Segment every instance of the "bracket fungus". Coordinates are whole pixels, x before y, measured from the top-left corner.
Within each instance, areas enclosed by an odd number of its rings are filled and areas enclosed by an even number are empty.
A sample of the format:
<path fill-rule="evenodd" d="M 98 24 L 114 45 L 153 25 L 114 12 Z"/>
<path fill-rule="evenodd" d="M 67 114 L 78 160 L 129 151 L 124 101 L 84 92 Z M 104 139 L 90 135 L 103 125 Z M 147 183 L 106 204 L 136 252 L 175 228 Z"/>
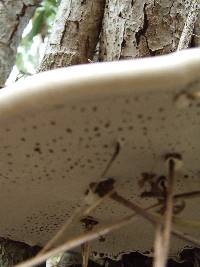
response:
<path fill-rule="evenodd" d="M 135 201 L 144 207 L 154 204 L 164 199 L 167 173 L 166 160 L 167 154 L 169 159 L 175 155 L 177 163 L 174 188 L 174 208 L 178 217 L 198 221 L 200 217 L 200 163 L 200 145 L 199 141 L 200 129 L 200 103 L 199 99 L 200 83 L 200 49 L 192 49 L 160 57 L 114 62 L 83 65 L 50 71 L 32 76 L 0 91 L 0 215 L 0 236 L 2 236 L 32 244 L 45 245 L 73 212 L 86 201 L 88 205 L 97 200 L 89 195 L 90 188 L 97 193 L 96 185 L 102 181 L 99 193 L 100 198 L 108 190 L 115 189 L 130 201 Z M 138 250 L 144 253 L 151 252 L 153 244 L 154 234 L 153 227 L 143 218 L 139 217 L 130 224 L 108 235 L 102 237 L 92 243 L 92 252 L 114 257 L 123 252 Z M 119 204 L 110 196 L 91 212 L 87 221 L 92 222 L 92 229 L 103 224 L 110 223 L 132 213 L 129 209 Z M 84 232 L 83 217 L 72 223 L 68 229 L 66 238 L 71 237 L 76 233 Z M 174 236 L 171 246 L 171 255 L 175 254 L 188 243 Z M 200 239 L 200 228 L 186 227 L 182 230 Z M 121 143 L 114 160 L 116 146 Z M 162 206 L 156 210 L 162 213 Z M 108 182 L 104 183 L 106 177 Z"/>

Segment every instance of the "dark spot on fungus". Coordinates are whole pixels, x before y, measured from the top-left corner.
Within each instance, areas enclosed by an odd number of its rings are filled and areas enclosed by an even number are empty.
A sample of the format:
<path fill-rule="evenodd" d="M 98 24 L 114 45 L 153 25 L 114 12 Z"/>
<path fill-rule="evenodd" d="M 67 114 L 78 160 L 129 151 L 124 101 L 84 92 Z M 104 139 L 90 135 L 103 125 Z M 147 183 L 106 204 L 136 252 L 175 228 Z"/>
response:
<path fill-rule="evenodd" d="M 39 154 L 42 154 L 42 152 L 40 148 L 41 147 L 35 147 L 34 150 L 36 152 Z"/>
<path fill-rule="evenodd" d="M 142 119 L 143 117 L 143 115 L 141 114 L 139 114 L 137 115 L 138 119 Z"/>
<path fill-rule="evenodd" d="M 99 131 L 99 127 L 97 126 L 95 126 L 94 129 L 95 133 L 97 131 Z"/>
<path fill-rule="evenodd" d="M 66 132 L 68 133 L 72 133 L 72 129 L 70 128 L 66 128 Z"/>
<path fill-rule="evenodd" d="M 164 110 L 163 106 L 162 108 L 161 106 L 158 110 L 159 113 L 162 113 Z"/>
<path fill-rule="evenodd" d="M 107 240 L 102 236 L 100 236 L 99 241 L 100 242 L 105 242 Z"/>
<path fill-rule="evenodd" d="M 86 107 L 81 107 L 80 110 L 81 113 L 84 113 L 86 109 L 84 108 Z"/>
<path fill-rule="evenodd" d="M 111 127 L 110 126 L 110 122 L 106 122 L 108 123 L 105 123 L 104 127 L 107 128 Z"/>
<path fill-rule="evenodd" d="M 99 223 L 95 218 L 91 216 L 88 216 L 83 218 L 79 221 L 83 224 L 83 225 L 85 229 L 90 230 L 92 230 L 93 227 Z"/>
<path fill-rule="evenodd" d="M 114 187 L 115 179 L 111 178 L 108 178 L 104 180 L 99 182 L 100 183 L 90 183 L 89 187 L 92 191 L 94 193 L 100 196 L 101 197 L 102 197 L 112 190 L 114 189 Z"/>
<path fill-rule="evenodd" d="M 182 156 L 178 153 L 169 153 L 165 155 L 165 160 L 169 158 L 174 158 L 180 160 L 182 160 Z"/>
<path fill-rule="evenodd" d="M 98 106 L 93 106 L 92 109 L 93 112 L 96 112 L 98 108 L 96 107 Z"/>

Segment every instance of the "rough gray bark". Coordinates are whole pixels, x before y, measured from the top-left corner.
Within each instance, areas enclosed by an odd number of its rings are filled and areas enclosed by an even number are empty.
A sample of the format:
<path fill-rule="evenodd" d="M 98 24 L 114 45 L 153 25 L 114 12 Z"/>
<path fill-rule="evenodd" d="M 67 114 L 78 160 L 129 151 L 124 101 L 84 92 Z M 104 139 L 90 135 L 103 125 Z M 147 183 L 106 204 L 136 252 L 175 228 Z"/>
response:
<path fill-rule="evenodd" d="M 99 38 L 99 34 L 101 27 L 102 20 L 104 9 L 105 0 L 73 0 L 65 1 L 67 0 L 62 0 L 59 7 L 54 23 L 52 32 L 47 45 L 45 55 L 40 65 L 39 70 L 40 71 L 61 67 L 83 63 L 87 63 L 89 58 L 90 60 L 93 55 L 94 51 Z"/>
<path fill-rule="evenodd" d="M 34 246 L 35 247 L 31 247 L 25 244 L 26 243 L 18 242 L 2 238 L 0 238 L 0 266 L 3 267 L 10 267 L 31 257 L 32 257 L 37 254 L 40 249 L 40 247 Z M 45 265 L 40 265 L 40 267 L 45 267 Z"/>
<path fill-rule="evenodd" d="M 193 46 L 196 47 L 200 47 L 200 13 L 199 11 L 198 15 L 195 25 L 194 31 Z M 200 6 L 200 1 L 199 4 Z"/>
<path fill-rule="evenodd" d="M 189 45 L 192 39 L 192 36 L 195 30 L 195 24 L 198 18 L 200 7 L 200 2 L 197 0 L 191 0 L 191 3 L 190 3 L 188 15 L 186 20 L 184 26 L 180 39 L 179 44 L 177 50 L 179 50 L 183 49 L 188 48 Z"/>
<path fill-rule="evenodd" d="M 135 57 L 151 56 L 155 55 L 168 53 L 176 50 L 178 45 L 179 41 L 188 13 L 188 7 L 191 1 L 183 0 L 134 0 L 107 0 L 103 23 L 103 28 L 101 36 L 100 49 L 100 61 L 107 61 L 132 58 Z"/>
<path fill-rule="evenodd" d="M 0 0 L 0 26 L 1 24 L 0 31 L 0 87 L 3 87 L 11 71 L 14 64 L 17 48 L 23 31 L 33 14 L 36 8 L 41 1 L 42 0 L 17 0 L 13 1 L 7 0 Z"/>

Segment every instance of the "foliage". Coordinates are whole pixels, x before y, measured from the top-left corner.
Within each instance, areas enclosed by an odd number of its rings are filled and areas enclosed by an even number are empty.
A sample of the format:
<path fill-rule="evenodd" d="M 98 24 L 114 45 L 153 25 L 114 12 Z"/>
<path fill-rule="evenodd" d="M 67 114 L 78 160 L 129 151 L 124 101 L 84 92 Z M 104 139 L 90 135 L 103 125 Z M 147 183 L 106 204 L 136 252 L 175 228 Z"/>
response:
<path fill-rule="evenodd" d="M 41 58 L 44 46 L 44 42 L 45 38 L 49 33 L 57 10 L 58 0 L 43 0 L 40 6 L 36 10 L 35 14 L 25 30 L 23 35 L 22 40 L 19 46 L 17 55 L 16 60 L 16 65 L 19 71 L 24 74 L 34 73 L 39 63 L 40 58 Z"/>

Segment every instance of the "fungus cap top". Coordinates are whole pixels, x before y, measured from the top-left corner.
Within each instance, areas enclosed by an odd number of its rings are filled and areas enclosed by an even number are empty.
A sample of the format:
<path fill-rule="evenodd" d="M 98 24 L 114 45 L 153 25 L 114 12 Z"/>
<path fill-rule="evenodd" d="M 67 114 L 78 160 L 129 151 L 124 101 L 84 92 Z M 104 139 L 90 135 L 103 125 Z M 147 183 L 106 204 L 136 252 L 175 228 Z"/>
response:
<path fill-rule="evenodd" d="M 113 178 L 120 194 L 146 207 L 156 202 L 160 192 L 162 192 L 167 174 L 167 169 L 164 162 L 165 154 L 178 153 L 183 158 L 183 166 L 176 171 L 175 194 L 200 190 L 200 169 L 199 164 L 200 146 L 199 142 L 200 126 L 200 100 L 193 95 L 198 95 L 200 90 L 200 49 L 191 49 L 159 57 L 116 62 L 89 64 L 50 71 L 32 76 L 0 91 L 0 159 L 0 235 L 31 244 L 44 245 L 74 211 L 78 207 L 82 205 L 88 185 L 108 177 Z M 132 224 L 118 231 L 108 235 L 92 243 L 92 252 L 107 253 L 113 257 L 123 252 L 138 250 L 142 252 L 152 251 L 154 232 L 152 226 L 139 216 Z M 100 205 L 91 215 L 98 225 L 113 222 L 132 212 L 109 199 Z M 200 198 L 191 198 L 175 203 L 181 212 L 177 215 L 188 219 L 200 220 Z M 121 151 L 109 170 L 106 177 L 100 177 L 115 151 L 115 143 L 120 140 L 123 144 Z M 187 244 L 175 237 L 172 242 L 171 254 L 175 254 Z M 78 232 L 84 231 L 82 222 L 78 221 L 69 228 L 69 237 Z M 200 238 L 200 229 L 188 228 L 183 231 Z M 156 184 L 156 191 L 152 188 Z"/>

